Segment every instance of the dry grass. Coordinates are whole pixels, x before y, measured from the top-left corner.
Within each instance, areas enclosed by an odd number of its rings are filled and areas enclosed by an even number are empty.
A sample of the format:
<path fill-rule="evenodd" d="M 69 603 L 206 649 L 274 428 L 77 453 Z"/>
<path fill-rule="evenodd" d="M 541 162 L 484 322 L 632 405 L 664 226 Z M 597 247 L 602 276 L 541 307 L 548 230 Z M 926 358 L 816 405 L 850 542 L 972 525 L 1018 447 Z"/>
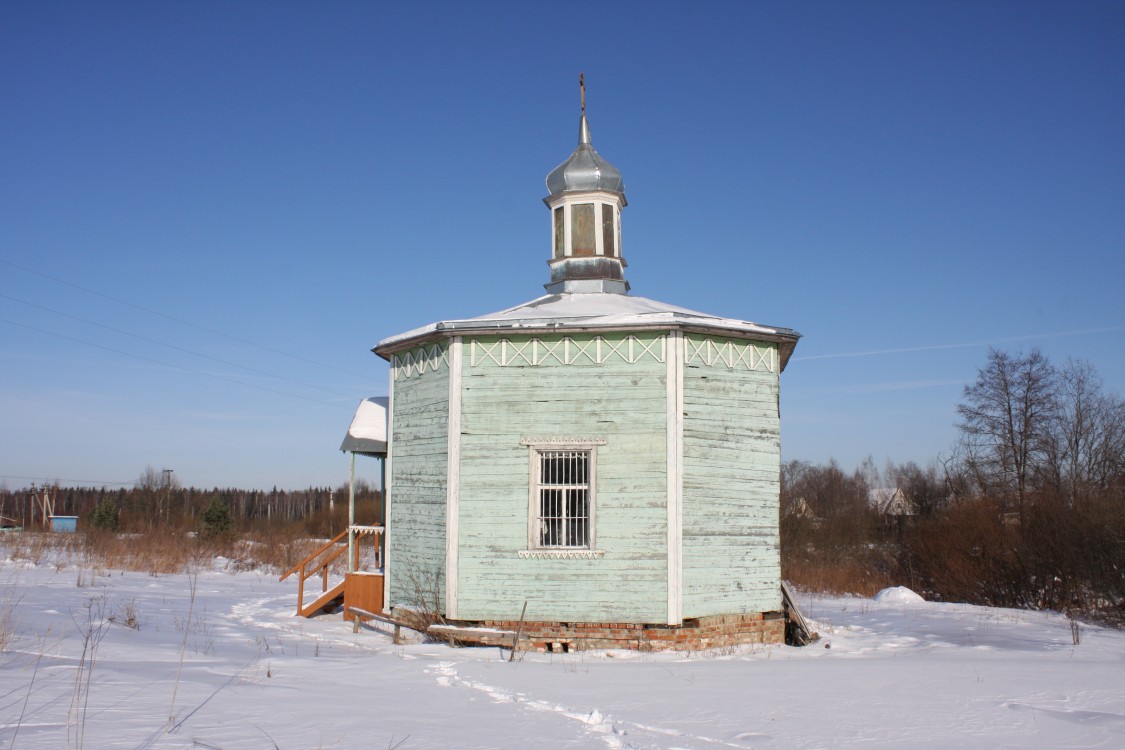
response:
<path fill-rule="evenodd" d="M 932 600 L 957 601 L 989 606 L 1055 610 L 1119 627 L 1125 626 L 1125 547 L 1125 508 L 1118 494 L 1107 493 L 1074 501 L 1070 497 L 1043 492 L 1031 496 L 1022 516 L 1012 512 L 1004 497 L 966 497 L 895 524 L 840 523 L 838 519 L 782 518 L 782 577 L 807 590 L 841 594 L 871 595 L 888 586 L 904 585 Z"/>
<path fill-rule="evenodd" d="M 3 588 L 3 593 L 0 593 L 0 653 L 6 652 L 8 647 L 15 636 L 17 629 L 16 613 L 19 602 L 19 598 L 12 595 L 17 588 L 11 584 L 15 582 L 10 578 Z"/>
<path fill-rule="evenodd" d="M 863 596 L 872 596 L 885 588 L 900 584 L 887 573 L 873 568 L 864 562 L 856 560 L 840 560 L 830 564 L 817 560 L 802 559 L 793 561 L 785 561 L 783 577 L 790 582 L 807 591 L 837 594 L 855 594 Z"/>
<path fill-rule="evenodd" d="M 154 533 L 144 534 L 91 533 L 86 533 L 83 554 L 84 564 L 92 567 L 145 572 L 156 575 L 180 572 L 199 562 L 206 554 L 206 548 L 195 538 Z"/>
<path fill-rule="evenodd" d="M 61 560 L 79 559 L 82 537 L 72 534 L 55 534 L 43 532 L 21 531 L 23 532 L 8 532 L 0 536 L 0 550 L 11 559 L 25 561 L 38 565 Z"/>
<path fill-rule="evenodd" d="M 272 572 L 285 571 L 327 541 L 306 538 L 302 526 L 294 524 L 244 536 L 205 541 L 190 533 L 153 532 L 128 534 L 92 531 L 76 534 L 63 534 L 25 531 L 0 537 L 0 555 L 34 564 L 78 565 L 83 568 L 120 570 L 162 575 L 195 569 L 217 557 L 227 558 L 233 570 L 263 569 Z"/>

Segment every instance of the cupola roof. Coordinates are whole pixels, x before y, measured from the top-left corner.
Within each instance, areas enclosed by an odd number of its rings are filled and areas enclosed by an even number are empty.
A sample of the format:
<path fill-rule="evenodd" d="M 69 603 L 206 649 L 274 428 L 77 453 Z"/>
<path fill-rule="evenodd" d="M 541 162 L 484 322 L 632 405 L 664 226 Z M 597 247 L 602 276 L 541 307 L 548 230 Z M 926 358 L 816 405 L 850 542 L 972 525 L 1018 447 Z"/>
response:
<path fill-rule="evenodd" d="M 624 184 L 620 171 L 598 154 L 591 142 L 589 126 L 586 116 L 582 114 L 580 119 L 579 138 L 578 146 L 566 160 L 549 173 L 546 179 L 546 185 L 551 196 L 566 191 L 603 191 L 624 194 Z"/>
<path fill-rule="evenodd" d="M 550 194 L 545 201 L 551 213 L 554 253 L 550 260 L 551 282 L 545 285 L 548 294 L 517 306 L 478 317 L 441 321 L 382 339 L 372 351 L 389 361 L 396 353 L 458 336 L 520 337 L 547 334 L 552 336 L 612 332 L 675 330 L 736 339 L 777 343 L 779 369 L 784 369 L 801 335 L 793 330 L 707 314 L 628 294 L 630 288 L 624 277 L 625 262 L 621 254 L 620 211 L 626 204 L 621 173 L 594 150 L 585 113 L 584 77 L 580 77 L 582 101 L 578 148 L 546 177 Z M 584 195 L 602 192 L 610 195 Z"/>
<path fill-rule="evenodd" d="M 550 197 L 567 191 L 606 191 L 624 195 L 624 184 L 620 171 L 597 153 L 592 144 L 589 125 L 585 112 L 585 90 L 582 82 L 582 112 L 580 117 L 578 146 L 566 160 L 549 173 L 546 179 L 546 184 Z"/>

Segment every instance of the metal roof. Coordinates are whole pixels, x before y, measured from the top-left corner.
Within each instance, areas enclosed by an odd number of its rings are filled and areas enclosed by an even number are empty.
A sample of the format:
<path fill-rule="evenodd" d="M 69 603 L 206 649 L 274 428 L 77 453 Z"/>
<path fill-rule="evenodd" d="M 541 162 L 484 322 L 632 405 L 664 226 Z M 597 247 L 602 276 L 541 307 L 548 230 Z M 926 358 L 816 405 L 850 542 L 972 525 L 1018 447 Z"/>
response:
<path fill-rule="evenodd" d="M 680 329 L 706 332 L 735 337 L 778 342 L 783 369 L 801 335 L 791 329 L 766 326 L 747 321 L 716 316 L 645 298 L 613 293 L 574 293 L 570 294 L 549 294 L 514 307 L 473 318 L 442 321 L 383 339 L 372 351 L 389 360 L 390 354 L 408 348 L 428 339 L 452 336 L 465 332 L 480 334 L 497 333 L 561 332 L 657 329 Z"/>
<path fill-rule="evenodd" d="M 568 191 L 593 191 L 598 190 L 624 194 L 624 184 L 620 171 L 598 154 L 592 145 L 587 117 L 583 113 L 580 119 L 579 142 L 577 147 L 568 159 L 551 171 L 546 178 L 546 185 L 551 196 Z"/>

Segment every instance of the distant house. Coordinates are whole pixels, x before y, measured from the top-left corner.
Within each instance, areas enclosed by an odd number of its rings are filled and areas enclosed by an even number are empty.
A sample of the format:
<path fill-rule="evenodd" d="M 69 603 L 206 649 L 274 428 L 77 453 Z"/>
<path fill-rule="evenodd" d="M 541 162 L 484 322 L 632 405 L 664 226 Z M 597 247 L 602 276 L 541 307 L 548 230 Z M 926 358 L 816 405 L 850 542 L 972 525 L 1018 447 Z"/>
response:
<path fill-rule="evenodd" d="M 889 488 L 875 488 L 868 491 L 868 506 L 885 518 L 895 518 L 915 515 L 913 507 L 900 488 L 893 487 Z"/>
<path fill-rule="evenodd" d="M 351 529 L 386 539 L 376 595 L 359 608 L 405 616 L 423 606 L 445 621 L 444 628 L 488 643 L 489 634 L 518 630 L 534 647 L 561 650 L 586 647 L 695 648 L 746 642 L 782 642 L 785 630 L 779 561 L 780 377 L 800 337 L 795 331 L 699 312 L 629 294 L 621 237 L 621 213 L 626 204 L 622 174 L 594 150 L 583 106 L 577 149 L 547 177 L 551 248 L 546 295 L 487 316 L 438 322 L 384 339 L 373 350 L 390 364 L 390 393 L 385 405 L 385 433 L 345 440 L 344 451 L 386 457 L 385 524 Z M 299 612 L 314 612 L 337 594 L 325 582 L 320 599 Z M 681 249 L 685 264 L 698 263 L 699 247 Z M 304 580 L 322 569 L 304 563 L 294 569 Z"/>
<path fill-rule="evenodd" d="M 796 498 L 783 509 L 783 516 L 811 520 L 816 520 L 816 516 L 807 502 L 805 498 L 802 496 Z"/>

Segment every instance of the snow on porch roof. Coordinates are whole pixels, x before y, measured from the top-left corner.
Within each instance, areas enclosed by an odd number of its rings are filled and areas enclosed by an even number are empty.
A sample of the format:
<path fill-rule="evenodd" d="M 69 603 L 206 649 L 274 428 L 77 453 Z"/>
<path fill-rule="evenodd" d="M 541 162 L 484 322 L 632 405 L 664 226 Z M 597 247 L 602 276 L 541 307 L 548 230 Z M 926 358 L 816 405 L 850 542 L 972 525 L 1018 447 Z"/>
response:
<path fill-rule="evenodd" d="M 758 338 L 779 342 L 783 368 L 801 335 L 791 329 L 763 326 L 752 322 L 715 316 L 641 297 L 610 293 L 566 293 L 546 295 L 515 307 L 470 319 L 442 321 L 386 338 L 379 342 L 374 351 L 384 357 L 421 339 L 467 331 L 478 333 L 533 329 L 558 331 L 594 329 L 677 328 L 712 330 L 729 335 Z"/>
<path fill-rule="evenodd" d="M 387 417 L 389 401 L 387 397 L 370 397 L 360 402 L 347 433 L 340 447 L 340 451 L 384 456 L 387 452 Z"/>

